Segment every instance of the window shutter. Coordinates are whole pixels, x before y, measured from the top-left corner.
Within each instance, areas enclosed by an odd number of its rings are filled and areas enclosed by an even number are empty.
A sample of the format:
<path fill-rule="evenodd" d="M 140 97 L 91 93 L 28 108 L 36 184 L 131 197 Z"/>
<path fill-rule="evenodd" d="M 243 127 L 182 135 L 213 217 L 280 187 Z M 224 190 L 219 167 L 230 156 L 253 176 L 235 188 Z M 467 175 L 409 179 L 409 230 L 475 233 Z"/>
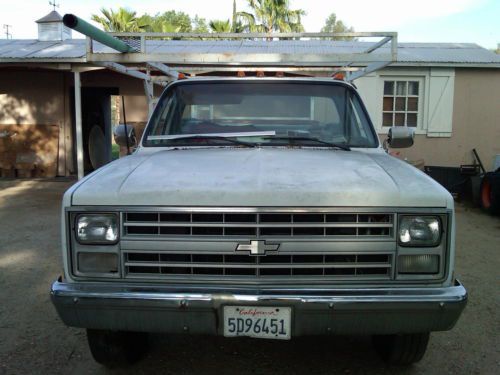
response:
<path fill-rule="evenodd" d="M 427 136 L 432 137 L 450 137 L 452 133 L 453 101 L 454 93 L 454 78 L 455 74 L 454 69 L 436 69 L 432 68 L 430 74 L 427 122 Z"/>
<path fill-rule="evenodd" d="M 371 119 L 376 130 L 380 130 L 382 126 L 382 104 L 378 76 L 374 73 L 373 73 L 357 79 L 354 82 L 363 101 Z"/>

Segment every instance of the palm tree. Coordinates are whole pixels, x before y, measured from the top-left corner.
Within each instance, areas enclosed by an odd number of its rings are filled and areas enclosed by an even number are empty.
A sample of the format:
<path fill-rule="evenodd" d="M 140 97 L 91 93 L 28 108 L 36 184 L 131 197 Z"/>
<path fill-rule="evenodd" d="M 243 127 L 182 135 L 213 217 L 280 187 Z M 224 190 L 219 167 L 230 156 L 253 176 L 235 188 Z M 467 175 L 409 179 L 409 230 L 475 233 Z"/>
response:
<path fill-rule="evenodd" d="M 230 21 L 229 19 L 227 20 L 212 20 L 209 22 L 209 26 L 212 32 L 219 33 L 228 33 L 232 31 L 232 26 Z"/>
<path fill-rule="evenodd" d="M 177 25 L 173 25 L 173 24 L 167 22 L 163 22 L 161 25 L 161 32 L 166 33 L 176 33 L 180 32 L 181 27 Z"/>
<path fill-rule="evenodd" d="M 254 13 L 244 12 L 238 12 L 238 16 L 243 20 L 245 30 L 251 32 L 262 32 L 266 33 L 279 32 L 296 32 L 305 31 L 301 22 L 301 17 L 305 15 L 305 11 L 301 9 L 291 10 L 289 0 L 247 0 L 250 7 Z"/>
<path fill-rule="evenodd" d="M 242 23 L 239 19 L 239 15 L 236 8 L 236 2 L 237 1 L 233 0 L 233 5 L 232 20 L 214 20 L 210 21 L 209 26 L 212 32 L 219 33 L 241 33 L 245 31 Z"/>
<path fill-rule="evenodd" d="M 103 16 L 93 14 L 91 18 L 94 21 L 102 25 L 105 31 L 114 32 L 137 32 L 142 30 L 143 26 L 138 23 L 138 19 L 136 17 L 136 12 L 120 7 L 116 12 L 112 9 L 101 8 L 101 12 Z"/>
<path fill-rule="evenodd" d="M 181 31 L 181 25 L 176 25 L 171 22 L 164 17 L 158 16 L 152 16 L 145 14 L 138 19 L 139 28 L 140 26 L 143 31 L 149 32 L 170 33 L 176 33 Z"/>
<path fill-rule="evenodd" d="M 237 11 L 236 4 L 236 0 L 233 0 L 232 23 L 231 21 L 231 32 L 234 33 L 241 33 L 245 32 L 245 28 L 241 20 L 240 19 L 239 14 Z"/>

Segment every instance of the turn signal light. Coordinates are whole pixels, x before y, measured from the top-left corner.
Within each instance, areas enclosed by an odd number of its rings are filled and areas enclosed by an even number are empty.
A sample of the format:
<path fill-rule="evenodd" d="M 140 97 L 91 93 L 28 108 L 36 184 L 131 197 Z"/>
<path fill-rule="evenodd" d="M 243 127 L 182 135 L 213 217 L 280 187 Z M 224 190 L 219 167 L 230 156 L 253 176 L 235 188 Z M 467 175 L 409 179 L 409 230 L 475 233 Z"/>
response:
<path fill-rule="evenodd" d="M 334 80 L 343 80 L 341 81 L 345 80 L 345 74 L 342 72 L 336 72 L 338 73 L 334 73 L 332 77 L 333 77 Z"/>

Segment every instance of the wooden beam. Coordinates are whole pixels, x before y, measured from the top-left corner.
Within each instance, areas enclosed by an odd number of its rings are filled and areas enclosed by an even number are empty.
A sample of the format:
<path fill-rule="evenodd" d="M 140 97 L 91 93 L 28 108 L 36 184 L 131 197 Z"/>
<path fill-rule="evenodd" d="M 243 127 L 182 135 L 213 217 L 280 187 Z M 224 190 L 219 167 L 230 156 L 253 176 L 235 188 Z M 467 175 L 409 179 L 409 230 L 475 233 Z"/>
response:
<path fill-rule="evenodd" d="M 83 178 L 84 174 L 83 149 L 82 123 L 81 97 L 81 87 L 80 72 L 76 71 L 74 74 L 74 88 L 75 110 L 75 117 L 76 139 L 77 170 L 77 175 L 79 179 Z"/>

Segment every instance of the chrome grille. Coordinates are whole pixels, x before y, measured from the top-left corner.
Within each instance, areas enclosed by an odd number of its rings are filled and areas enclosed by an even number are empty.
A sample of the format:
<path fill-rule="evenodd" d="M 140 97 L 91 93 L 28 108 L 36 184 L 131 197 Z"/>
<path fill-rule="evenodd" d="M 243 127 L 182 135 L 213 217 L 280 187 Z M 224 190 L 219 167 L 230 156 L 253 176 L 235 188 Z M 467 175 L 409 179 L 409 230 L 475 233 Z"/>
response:
<path fill-rule="evenodd" d="M 394 214 L 382 213 L 279 213 L 215 212 L 125 212 L 123 216 L 123 232 L 125 236 L 156 237 L 208 237 L 235 237 L 256 238 L 279 237 L 312 237 L 316 238 L 325 237 L 376 237 L 389 238 L 393 236 Z"/>
<path fill-rule="evenodd" d="M 166 277 L 179 276 L 225 276 L 276 277 L 305 276 L 341 278 L 362 278 L 389 279 L 391 275 L 393 257 L 392 253 L 362 254 L 331 254 L 327 255 L 315 254 L 281 254 L 262 256 L 255 256 L 235 254 L 199 253 L 176 253 L 125 251 L 124 256 L 125 277 L 155 277 L 162 276 Z"/>

